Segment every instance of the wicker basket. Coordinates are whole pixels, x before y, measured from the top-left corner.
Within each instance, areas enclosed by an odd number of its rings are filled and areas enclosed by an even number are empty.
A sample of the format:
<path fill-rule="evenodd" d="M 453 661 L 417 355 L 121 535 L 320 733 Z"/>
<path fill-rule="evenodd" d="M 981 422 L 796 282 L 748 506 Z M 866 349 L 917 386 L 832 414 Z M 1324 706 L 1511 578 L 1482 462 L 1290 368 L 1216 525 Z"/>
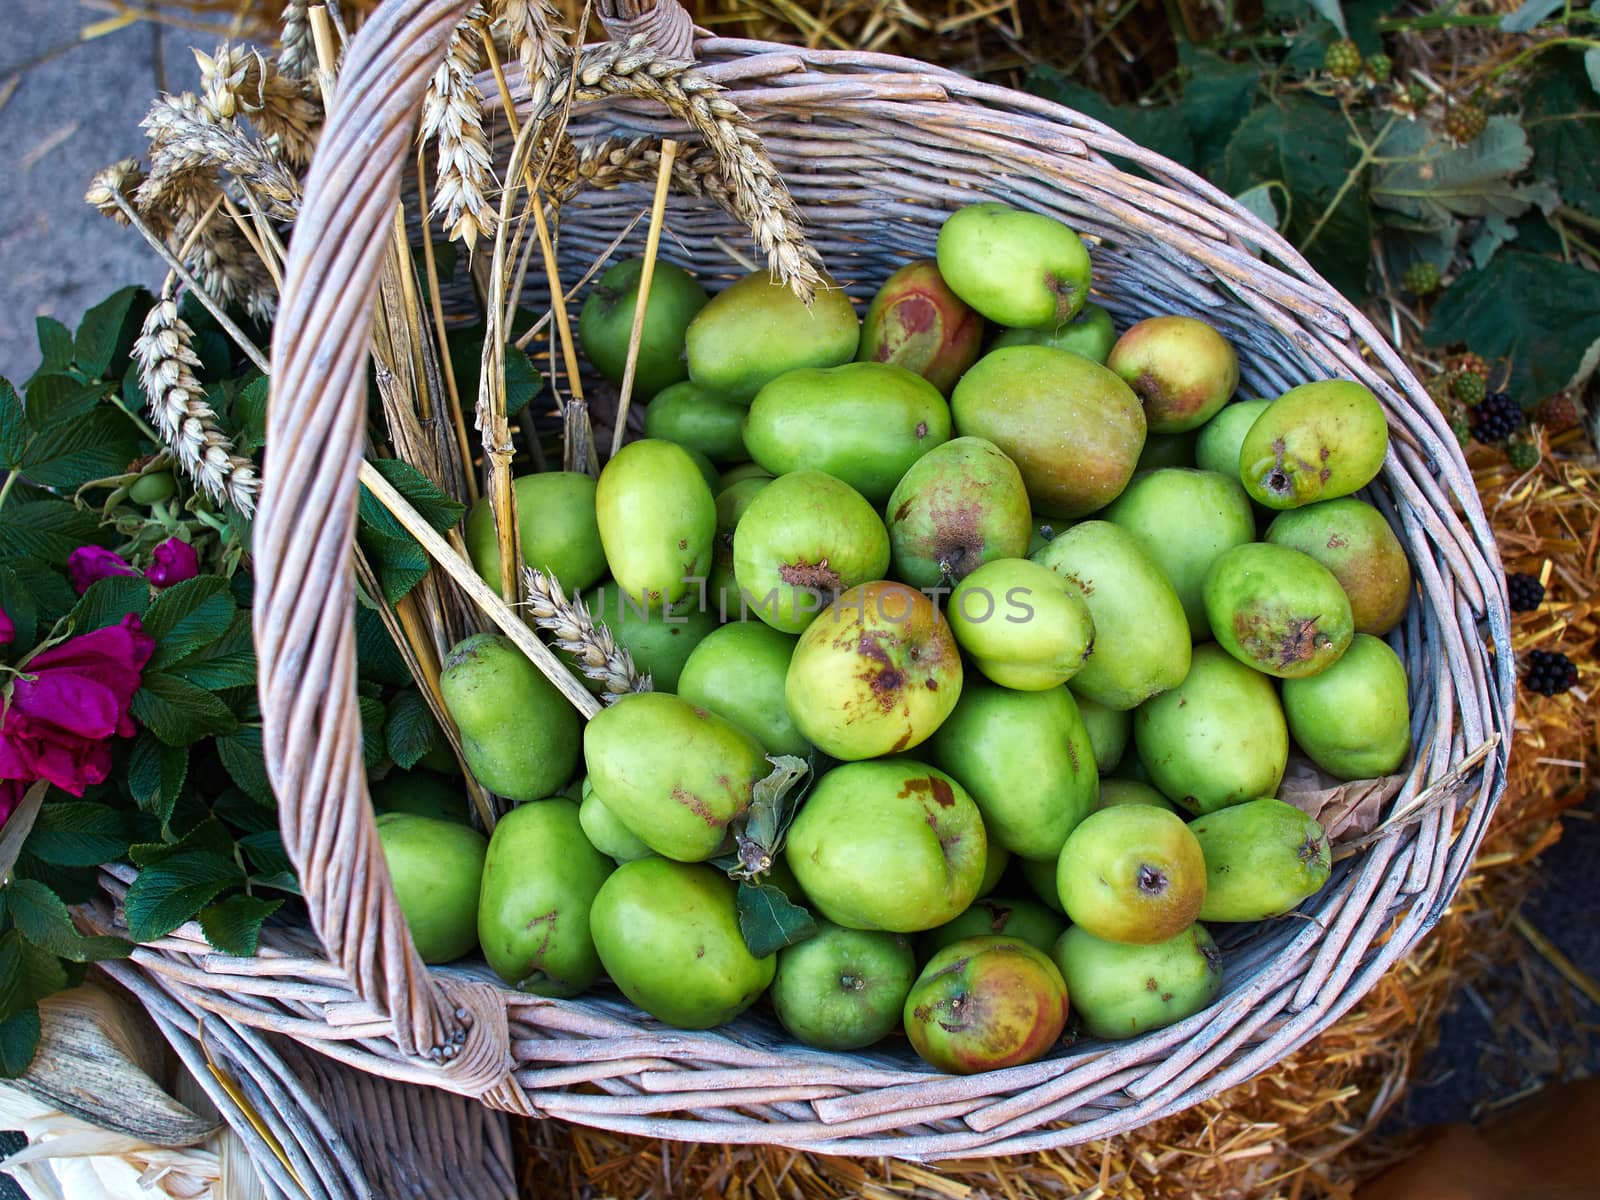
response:
<path fill-rule="evenodd" d="M 659 45 L 690 53 L 756 120 L 830 270 L 859 299 L 906 258 L 930 253 L 942 216 L 960 204 L 991 198 L 1057 215 L 1093 240 L 1097 289 L 1123 322 L 1161 312 L 1202 314 L 1238 346 L 1246 388 L 1269 396 L 1302 381 L 1337 375 L 1361 380 L 1381 398 L 1391 419 L 1391 451 L 1370 497 L 1390 515 L 1413 561 L 1421 593 L 1392 640 L 1410 669 L 1415 755 L 1380 838 L 1336 865 L 1333 880 L 1296 916 L 1227 933 L 1225 992 L 1207 1012 L 1126 1043 L 1080 1042 L 1034 1064 L 959 1079 L 934 1074 L 905 1048 L 849 1055 L 808 1051 L 756 1014 L 715 1032 L 676 1032 L 606 995 L 556 1002 L 506 990 L 482 965 L 427 970 L 412 949 L 380 855 L 366 790 L 356 698 L 351 554 L 366 408 L 367 337 L 377 282 L 424 87 L 467 0 L 388 0 L 350 46 L 293 239 L 275 341 L 266 490 L 254 538 L 259 584 L 255 612 L 268 766 L 315 930 L 269 929 L 256 959 L 219 957 L 189 928 L 135 956 L 185 1001 L 248 1025 L 282 1032 L 361 1070 L 479 1097 L 492 1106 L 650 1136 L 928 1159 L 1034 1151 L 1131 1130 L 1246 1079 L 1305 1042 L 1341 1014 L 1435 922 L 1471 861 L 1502 784 L 1513 685 L 1503 578 L 1468 471 L 1438 411 L 1373 327 L 1273 232 L 1204 181 L 1068 109 L 900 58 L 700 37 L 674 0 L 626 4 Z M 564 272 L 570 280 L 642 205 L 637 191 L 577 197 L 560 214 Z M 713 239 L 743 232 L 705 199 L 673 198 L 665 256 L 714 261 Z M 574 135 L 684 135 L 682 126 L 641 102 L 611 100 L 574 113 Z"/>

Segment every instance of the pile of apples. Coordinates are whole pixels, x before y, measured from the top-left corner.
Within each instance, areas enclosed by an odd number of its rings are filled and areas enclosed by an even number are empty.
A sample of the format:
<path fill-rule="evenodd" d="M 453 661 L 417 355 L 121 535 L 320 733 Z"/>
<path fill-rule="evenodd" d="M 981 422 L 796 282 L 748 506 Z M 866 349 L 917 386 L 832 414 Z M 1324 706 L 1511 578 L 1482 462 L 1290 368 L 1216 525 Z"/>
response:
<path fill-rule="evenodd" d="M 1189 316 L 1155 316 L 1118 334 L 1107 311 L 1090 301 L 1090 250 L 1057 219 L 982 203 L 948 217 L 933 261 L 911 262 L 889 278 L 860 319 L 842 289 L 824 289 L 810 308 L 762 272 L 709 297 L 687 271 L 657 263 L 636 368 L 647 434 L 608 461 L 598 477 L 548 472 L 516 481 L 522 558 L 582 597 L 653 682 L 581 725 L 568 703 L 506 638 L 477 634 L 448 655 L 441 689 L 479 783 L 515 803 L 491 837 L 423 814 L 421 774 L 384 781 L 380 828 L 402 905 L 423 956 L 437 962 L 480 950 L 510 984 L 545 995 L 575 996 L 606 975 L 636 1005 L 670 1025 L 702 1029 L 733 1019 L 764 995 L 791 1034 L 810 1046 L 855 1050 L 902 1031 L 936 1068 L 965 1073 L 1028 1062 L 1056 1045 L 1070 1021 L 1096 1037 L 1129 1037 L 1199 1012 L 1220 994 L 1223 961 L 1204 923 L 1258 921 L 1290 912 L 1329 880 L 1330 846 L 1316 820 L 1276 798 L 1293 742 L 1325 772 L 1349 780 L 1392 773 L 1411 748 L 1406 671 L 1382 636 L 1399 623 L 1414 588 L 1406 555 L 1381 512 L 1352 495 L 1375 479 L 1388 449 L 1385 416 L 1371 392 L 1350 380 L 1312 381 L 1275 397 L 1237 399 L 1238 358 L 1217 329 Z M 579 325 L 587 356 L 603 374 L 621 377 L 642 269 L 636 260 L 605 273 Z M 493 514 L 481 505 L 465 521 L 477 571 L 499 581 Z"/>

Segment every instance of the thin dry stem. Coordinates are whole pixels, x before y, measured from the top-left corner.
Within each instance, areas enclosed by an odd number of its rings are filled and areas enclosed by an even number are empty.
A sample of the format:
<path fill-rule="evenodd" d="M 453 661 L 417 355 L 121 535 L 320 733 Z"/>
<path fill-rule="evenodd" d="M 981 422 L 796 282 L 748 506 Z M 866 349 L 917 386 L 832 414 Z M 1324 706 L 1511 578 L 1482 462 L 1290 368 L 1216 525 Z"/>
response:
<path fill-rule="evenodd" d="M 604 685 L 603 699 L 611 704 L 626 694 L 652 690 L 650 677 L 638 673 L 627 649 L 618 645 L 607 626 L 596 624 L 580 595 L 567 599 L 559 581 L 539 568 L 525 567 L 523 577 L 528 610 L 537 626 L 552 635 L 558 649 L 571 656 L 580 672 Z"/>
<path fill-rule="evenodd" d="M 437 167 L 433 214 L 442 218 L 450 239 L 464 241 L 470 252 L 480 238 L 493 238 L 497 219 L 487 195 L 495 189 L 490 148 L 484 125 L 483 97 L 474 78 L 481 62 L 474 25 L 488 20 L 481 3 L 470 10 L 465 21 L 452 35 L 445 59 L 430 84 L 423 105 L 422 138 L 436 142 Z"/>
<path fill-rule="evenodd" d="M 231 439 L 217 425 L 215 413 L 193 371 L 200 363 L 193 349 L 193 329 L 180 317 L 175 297 L 165 293 L 148 315 L 133 352 L 153 420 L 165 443 L 173 450 L 180 464 L 216 501 L 229 503 L 247 515 L 253 511 L 260 484 L 253 462 L 237 453 Z"/>
<path fill-rule="evenodd" d="M 637 363 L 659 249 L 667 195 L 678 143 L 669 139 L 662 143 L 659 166 L 644 257 L 638 282 L 632 326 L 619 398 L 611 453 L 614 457 L 622 447 L 636 374 Z"/>

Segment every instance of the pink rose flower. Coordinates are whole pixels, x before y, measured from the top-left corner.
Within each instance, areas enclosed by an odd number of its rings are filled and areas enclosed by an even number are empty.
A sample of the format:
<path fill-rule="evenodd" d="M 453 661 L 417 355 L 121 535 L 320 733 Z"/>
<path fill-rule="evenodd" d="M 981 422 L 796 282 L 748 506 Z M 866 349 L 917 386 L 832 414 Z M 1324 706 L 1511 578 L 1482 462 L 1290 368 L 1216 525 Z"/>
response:
<path fill-rule="evenodd" d="M 86 787 L 104 781 L 111 767 L 111 737 L 132 737 L 138 730 L 127 710 L 143 669 L 156 647 L 155 639 L 144 633 L 138 618 L 129 613 L 120 624 L 74 637 L 33 657 L 15 683 L 10 703 L 0 722 L 0 780 L 30 781 L 43 779 L 78 797 Z"/>
<path fill-rule="evenodd" d="M 11 815 L 20 804 L 24 794 L 26 786 L 21 780 L 0 780 L 0 827 L 3 827 Z"/>
<path fill-rule="evenodd" d="M 193 546 L 177 538 L 169 538 L 154 548 L 151 564 L 146 572 L 146 578 L 154 587 L 163 589 L 198 576 L 198 556 Z"/>
<path fill-rule="evenodd" d="M 15 634 L 14 624 L 4 609 L 0 607 L 0 646 L 9 645 L 14 638 Z"/>
<path fill-rule="evenodd" d="M 125 560 L 110 550 L 91 545 L 78 547 L 70 554 L 67 565 L 67 571 L 70 582 L 77 594 L 82 595 L 96 582 L 105 578 L 122 575 L 133 575 L 138 574 Z"/>

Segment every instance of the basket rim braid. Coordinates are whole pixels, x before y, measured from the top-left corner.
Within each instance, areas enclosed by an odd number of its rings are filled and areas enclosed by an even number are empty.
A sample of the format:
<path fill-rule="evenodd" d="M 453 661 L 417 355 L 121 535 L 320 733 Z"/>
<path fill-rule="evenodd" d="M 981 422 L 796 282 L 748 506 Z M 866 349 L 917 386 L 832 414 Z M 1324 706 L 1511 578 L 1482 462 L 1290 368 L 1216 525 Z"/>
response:
<path fill-rule="evenodd" d="M 1219 937 L 1226 955 L 1224 993 L 1211 1009 L 1126 1043 L 1079 1042 L 1033 1064 L 964 1077 L 939 1076 L 904 1050 L 832 1055 L 799 1046 L 761 1016 L 703 1033 L 669 1029 L 608 994 L 556 1001 L 506 989 L 482 964 L 426 969 L 412 946 L 385 869 L 367 793 L 355 685 L 353 546 L 371 310 L 425 86 L 471 0 L 385 0 L 350 43 L 292 239 L 273 346 L 267 470 L 255 533 L 257 638 L 266 759 L 287 850 L 301 877 L 312 928 L 270 924 L 252 960 L 214 954 L 195 925 L 139 949 L 134 958 L 177 998 L 242 1025 L 277 1031 L 363 1071 L 474 1096 L 494 1107 L 656 1137 L 923 1159 L 1030 1152 L 1125 1132 L 1194 1104 L 1267 1068 L 1341 1016 L 1435 922 L 1469 866 L 1504 782 L 1513 686 L 1504 577 L 1470 474 L 1443 417 L 1377 330 L 1272 230 L 1207 182 L 1069 109 L 904 58 L 699 36 L 676 0 L 599 4 L 612 36 L 633 35 L 626 49 L 692 46 L 698 67 L 754 120 L 832 274 L 858 292 L 931 245 L 939 216 L 961 202 L 994 198 L 1062 216 L 1095 244 L 1097 298 L 1124 320 L 1162 311 L 1205 313 L 1239 346 L 1245 386 L 1267 396 L 1309 379 L 1341 374 L 1370 386 L 1390 417 L 1390 449 L 1371 499 L 1386 511 L 1408 551 L 1420 590 L 1392 641 L 1409 665 L 1415 754 L 1380 832 L 1296 915 Z M 587 263 L 638 207 L 638 192 L 578 196 L 561 210 L 562 254 Z M 682 124 L 641 101 L 611 98 L 574 108 L 573 133 L 685 137 Z M 706 200 L 674 196 L 664 256 L 736 228 Z M 106 897 L 89 919 L 111 927 L 131 870 L 105 872 Z"/>

